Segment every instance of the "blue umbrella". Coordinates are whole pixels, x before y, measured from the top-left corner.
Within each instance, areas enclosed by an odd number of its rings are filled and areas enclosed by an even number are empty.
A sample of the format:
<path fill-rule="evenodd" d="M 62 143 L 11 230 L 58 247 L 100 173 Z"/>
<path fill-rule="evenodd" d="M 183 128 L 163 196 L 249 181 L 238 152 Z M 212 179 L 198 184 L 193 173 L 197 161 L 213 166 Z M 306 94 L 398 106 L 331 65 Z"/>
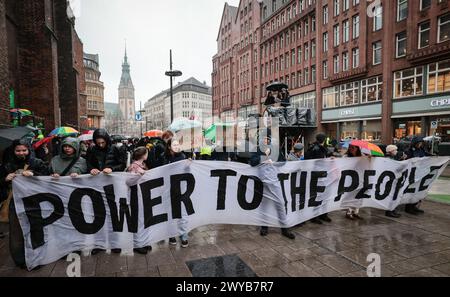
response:
<path fill-rule="evenodd" d="M 196 120 L 190 120 L 186 118 L 181 118 L 174 120 L 168 129 L 174 132 L 176 132 L 182 130 L 195 128 L 202 127 L 202 123 Z"/>

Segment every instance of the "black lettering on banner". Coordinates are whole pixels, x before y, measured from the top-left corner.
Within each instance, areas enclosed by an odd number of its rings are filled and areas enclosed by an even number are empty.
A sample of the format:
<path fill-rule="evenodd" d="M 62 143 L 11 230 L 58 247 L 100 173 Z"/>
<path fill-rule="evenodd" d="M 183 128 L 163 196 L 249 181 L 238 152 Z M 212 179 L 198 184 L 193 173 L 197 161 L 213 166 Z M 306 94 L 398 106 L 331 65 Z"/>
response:
<path fill-rule="evenodd" d="M 343 172 L 342 170 L 341 178 L 339 182 L 338 191 L 338 195 L 335 199 L 334 201 L 337 202 L 341 200 L 342 196 L 345 192 L 351 192 L 357 189 L 359 184 L 359 176 L 357 171 L 351 170 L 344 170 Z M 351 182 L 350 186 L 345 186 L 347 176 L 351 178 Z"/>
<path fill-rule="evenodd" d="M 64 213 L 64 206 L 62 200 L 56 195 L 49 193 L 41 193 L 35 195 L 23 198 L 23 202 L 26 214 L 28 218 L 30 226 L 30 233 L 32 248 L 36 249 L 40 247 L 45 244 L 44 237 L 44 227 L 49 225 L 53 223 L 63 217 Z M 43 202 L 48 202 L 52 204 L 53 208 L 53 212 L 48 217 L 44 218 L 42 217 L 42 213 L 40 205 Z"/>
<path fill-rule="evenodd" d="M 253 210 L 259 207 L 262 201 L 263 197 L 263 183 L 258 177 L 254 176 L 250 176 L 242 175 L 238 183 L 238 202 L 240 206 L 243 210 Z M 246 201 L 246 196 L 247 184 L 250 178 L 254 181 L 254 193 L 252 201 L 250 203 Z"/>
<path fill-rule="evenodd" d="M 156 188 L 160 187 L 164 185 L 164 180 L 161 176 L 161 178 L 150 180 L 143 183 L 138 186 L 140 186 L 142 195 L 144 212 L 144 229 L 149 227 L 163 222 L 168 221 L 168 214 L 166 213 L 155 215 L 153 213 L 153 207 L 162 203 L 162 197 L 160 196 L 153 198 L 151 196 L 151 191 Z"/>
<path fill-rule="evenodd" d="M 189 173 L 185 173 L 183 174 L 173 175 L 170 177 L 171 183 L 171 194 L 172 216 L 173 219 L 178 219 L 182 218 L 181 204 L 183 201 L 187 214 L 187 215 L 191 215 L 195 213 L 192 201 L 190 197 L 194 190 L 195 186 L 195 179 L 193 175 Z M 187 183 L 187 184 L 185 193 L 181 193 L 181 182 L 183 181 Z"/>
<path fill-rule="evenodd" d="M 419 191 L 424 191 L 428 189 L 429 185 L 426 185 L 425 187 L 425 182 L 430 179 L 432 179 L 435 175 L 436 174 L 431 174 L 435 171 L 441 169 L 443 165 L 439 165 L 441 166 L 431 166 L 430 169 L 430 174 L 426 175 L 421 181 L 419 188 Z"/>
<path fill-rule="evenodd" d="M 299 195 L 299 210 L 303 210 L 305 206 L 306 194 L 306 192 L 307 172 L 303 171 L 300 175 L 300 183 L 297 187 L 296 181 L 297 183 L 297 173 L 295 172 L 291 174 L 291 192 L 292 206 L 292 210 L 293 212 L 297 210 L 296 207 L 296 203 L 297 199 L 296 196 Z"/>
<path fill-rule="evenodd" d="M 285 200 L 285 211 L 287 214 L 287 199 L 285 191 L 285 181 L 289 179 L 289 174 L 285 173 L 281 173 L 277 175 L 279 176 L 278 177 L 282 191 L 283 199 L 284 202 Z M 292 207 L 292 211 L 295 211 L 294 208 L 295 201 L 293 201 Z"/>
<path fill-rule="evenodd" d="M 395 176 L 394 172 L 390 171 L 384 171 L 379 177 L 376 186 L 375 198 L 380 201 L 385 199 L 388 196 L 392 189 L 393 184 L 395 180 Z M 386 182 L 385 189 L 384 194 L 380 194 L 381 190 L 381 185 L 383 184 L 384 180 L 387 176 L 390 179 Z"/>
<path fill-rule="evenodd" d="M 310 198 L 308 202 L 308 207 L 314 207 L 322 205 L 322 201 L 318 201 L 316 200 L 318 192 L 319 193 L 321 193 L 325 191 L 325 186 L 318 186 L 318 182 L 319 178 L 323 178 L 327 177 L 327 172 L 325 171 L 312 171 L 311 173 L 310 194 Z"/>
<path fill-rule="evenodd" d="M 94 234 L 98 232 L 103 226 L 105 222 L 106 216 L 106 210 L 101 193 L 93 189 L 87 188 L 76 188 L 72 193 L 69 200 L 68 206 L 69 216 L 76 230 L 83 234 Z M 94 221 L 91 223 L 86 222 L 82 209 L 81 205 L 82 199 L 85 196 L 89 197 L 92 203 L 93 207 L 94 217 Z"/>
<path fill-rule="evenodd" d="M 130 202 L 130 207 L 128 206 L 126 198 L 120 198 L 119 201 L 120 209 L 118 214 L 117 205 L 115 200 L 114 185 L 108 185 L 104 187 L 105 196 L 110 210 L 113 230 L 115 232 L 123 232 L 123 226 L 126 218 L 128 228 L 128 232 L 137 233 L 138 229 L 138 203 L 137 186 L 135 185 L 130 187 L 131 191 Z"/>
<path fill-rule="evenodd" d="M 409 182 L 408 186 L 404 191 L 404 193 L 415 193 L 416 189 L 415 188 L 411 188 L 410 189 L 411 185 L 415 183 L 415 179 L 416 167 L 412 167 L 411 170 L 409 177 Z"/>
<path fill-rule="evenodd" d="M 227 185 L 227 177 L 230 176 L 236 176 L 238 172 L 231 170 L 211 170 L 211 177 L 219 177 L 219 181 L 217 195 L 217 210 L 224 210 L 225 208 L 226 191 Z"/>
<path fill-rule="evenodd" d="M 368 170 L 364 171 L 364 182 L 362 190 L 359 191 L 355 198 L 357 199 L 370 198 L 370 195 L 367 195 L 365 192 L 368 190 L 373 189 L 373 184 L 371 183 L 370 182 L 369 178 L 376 175 L 376 171 L 374 170 Z"/>
<path fill-rule="evenodd" d="M 398 181 L 397 182 L 395 190 L 393 197 L 393 201 L 397 200 L 400 190 L 404 185 L 406 181 L 406 179 L 408 175 L 408 170 L 405 170 L 402 174 Z"/>

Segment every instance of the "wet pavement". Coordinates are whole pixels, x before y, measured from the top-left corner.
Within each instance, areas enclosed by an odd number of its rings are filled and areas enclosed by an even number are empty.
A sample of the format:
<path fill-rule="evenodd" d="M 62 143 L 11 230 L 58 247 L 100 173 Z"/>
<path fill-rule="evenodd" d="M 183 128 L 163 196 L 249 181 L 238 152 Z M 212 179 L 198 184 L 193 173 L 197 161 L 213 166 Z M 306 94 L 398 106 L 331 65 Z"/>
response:
<path fill-rule="evenodd" d="M 338 211 L 330 214 L 333 222 L 320 225 L 309 223 L 292 229 L 297 237 L 294 241 L 281 236 L 279 229 L 270 227 L 268 237 L 259 236 L 259 228 L 254 226 L 226 225 L 210 225 L 201 227 L 190 232 L 189 247 L 171 246 L 165 241 L 153 246 L 153 250 L 146 255 L 123 256 L 115 254 L 101 253 L 94 256 L 82 256 L 81 271 L 82 276 L 111 277 L 133 276 L 144 277 L 171 276 L 187 277 L 196 276 L 249 276 L 274 277 L 291 276 L 295 277 L 334 276 L 366 276 L 367 256 L 371 253 L 378 253 L 381 258 L 381 276 L 450 276 L 450 205 L 425 200 L 422 206 L 426 214 L 415 216 L 403 213 L 400 219 L 386 218 L 382 210 L 368 209 L 360 210 L 364 220 L 352 221 L 344 218 L 344 212 Z M 35 271 L 29 272 L 15 267 L 9 255 L 7 238 L 0 239 L 0 276 L 40 277 L 49 276 L 65 277 L 69 263 L 61 260 Z M 1 230 L 5 231 L 7 225 L 0 225 Z"/>

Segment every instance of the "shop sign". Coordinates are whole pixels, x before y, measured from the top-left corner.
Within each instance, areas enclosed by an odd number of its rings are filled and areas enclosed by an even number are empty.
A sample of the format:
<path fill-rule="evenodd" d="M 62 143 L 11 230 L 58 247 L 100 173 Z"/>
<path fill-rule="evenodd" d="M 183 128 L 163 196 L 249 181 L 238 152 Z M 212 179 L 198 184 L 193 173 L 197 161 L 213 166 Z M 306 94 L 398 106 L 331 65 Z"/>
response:
<path fill-rule="evenodd" d="M 352 109 L 348 109 L 340 111 L 340 115 L 343 116 L 355 115 L 355 110 L 353 107 Z"/>
<path fill-rule="evenodd" d="M 431 106 L 433 107 L 450 106 L 450 99 L 435 99 L 437 100 L 432 100 L 431 102 Z"/>

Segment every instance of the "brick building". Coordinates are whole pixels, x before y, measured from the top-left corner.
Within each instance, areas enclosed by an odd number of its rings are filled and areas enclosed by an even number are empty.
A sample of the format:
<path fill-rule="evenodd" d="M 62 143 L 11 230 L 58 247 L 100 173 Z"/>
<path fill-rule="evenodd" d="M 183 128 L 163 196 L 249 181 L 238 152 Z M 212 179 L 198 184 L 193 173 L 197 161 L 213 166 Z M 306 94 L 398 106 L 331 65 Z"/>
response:
<path fill-rule="evenodd" d="M 445 59 L 450 58 L 450 17 L 448 0 L 394 0 L 375 2 L 352 0 L 265 0 L 260 3 L 260 38 L 255 45 L 260 51 L 254 71 L 254 76 L 259 83 L 259 99 L 249 98 L 253 102 L 263 103 L 264 88 L 273 81 L 283 81 L 289 85 L 293 104 L 298 107 L 313 107 L 317 110 L 318 129 L 337 139 L 349 137 L 390 143 L 394 136 L 398 138 L 414 134 L 429 135 L 436 132 L 443 136 L 450 135 L 450 62 Z M 214 115 L 223 112 L 222 98 L 227 98 L 227 107 L 237 114 L 239 98 L 233 95 L 237 88 L 232 88 L 236 83 L 236 72 L 225 73 L 231 80 L 225 93 L 219 82 L 224 73 L 216 61 L 228 53 L 227 61 L 238 61 L 239 57 L 232 51 L 224 51 L 219 51 L 213 60 Z M 224 25 L 223 18 L 219 34 L 219 43 Z M 260 104 L 257 109 L 261 112 L 262 108 Z"/>
<path fill-rule="evenodd" d="M 30 109 L 34 115 L 43 118 L 47 132 L 62 124 L 72 126 L 79 129 L 83 126 L 82 120 L 86 113 L 86 101 L 83 64 L 83 46 L 74 29 L 74 19 L 67 16 L 70 11 L 68 1 L 42 0 L 35 1 L 21 0 L 0 0 L 0 42 L 4 45 L 6 36 L 6 47 L 2 46 L 0 52 L 0 77 L 2 85 L 2 91 L 1 102 L 2 106 L 10 107 L 9 99 L 5 99 L 5 92 L 10 93 L 16 107 Z M 10 119 L 1 116 L 1 124 L 8 125 Z M 5 59 L 5 48 L 7 53 Z"/>
<path fill-rule="evenodd" d="M 99 69 L 99 58 L 98 54 L 90 54 L 84 53 L 84 64 L 86 79 L 86 87 L 88 110 L 87 108 L 88 124 L 89 128 L 103 128 L 104 126 L 105 109 L 104 106 L 104 84 L 100 79 L 101 73 Z"/>

